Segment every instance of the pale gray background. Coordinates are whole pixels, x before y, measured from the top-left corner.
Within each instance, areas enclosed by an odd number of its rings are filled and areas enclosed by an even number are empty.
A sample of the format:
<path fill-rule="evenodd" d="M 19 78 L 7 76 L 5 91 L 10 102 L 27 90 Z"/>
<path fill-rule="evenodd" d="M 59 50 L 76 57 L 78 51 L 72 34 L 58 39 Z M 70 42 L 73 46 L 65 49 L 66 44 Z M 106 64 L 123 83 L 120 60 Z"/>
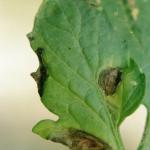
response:
<path fill-rule="evenodd" d="M 31 132 L 32 126 L 40 120 L 49 118 L 53 119 L 57 119 L 57 117 L 51 113 L 41 104 L 37 91 L 36 83 L 34 81 L 30 76 L 31 72 L 35 71 L 38 66 L 38 60 L 36 56 L 31 49 L 28 41 L 26 37 L 26 34 L 31 31 L 35 14 L 42 0 L 0 0 L 0 150 L 67 150 L 67 148 L 59 144 L 57 144 L 44 140 Z M 142 134 L 146 113 L 146 111 L 142 105 L 134 114 L 125 121 L 121 127 L 122 136 L 127 150 L 135 150 L 140 139 Z"/>

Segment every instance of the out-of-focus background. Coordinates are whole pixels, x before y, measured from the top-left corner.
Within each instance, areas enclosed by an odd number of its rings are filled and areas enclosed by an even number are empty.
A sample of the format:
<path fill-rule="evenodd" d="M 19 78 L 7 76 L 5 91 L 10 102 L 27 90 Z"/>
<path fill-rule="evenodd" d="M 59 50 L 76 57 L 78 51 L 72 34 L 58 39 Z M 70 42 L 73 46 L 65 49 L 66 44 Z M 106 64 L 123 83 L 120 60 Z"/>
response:
<path fill-rule="evenodd" d="M 36 56 L 30 47 L 26 34 L 30 32 L 32 29 L 34 17 L 40 5 L 42 0 L 0 0 L 0 150 L 69 150 L 64 146 L 48 141 L 44 140 L 31 132 L 32 127 L 39 121 L 43 119 L 56 119 L 56 116 L 49 112 L 42 104 L 38 95 L 35 81 L 31 78 L 30 73 L 36 70 L 38 66 L 38 60 Z M 126 150 L 135 150 L 141 138 L 144 126 L 146 114 L 145 108 L 142 105 L 138 110 L 121 125 L 121 132 L 124 144 L 125 144 Z"/>

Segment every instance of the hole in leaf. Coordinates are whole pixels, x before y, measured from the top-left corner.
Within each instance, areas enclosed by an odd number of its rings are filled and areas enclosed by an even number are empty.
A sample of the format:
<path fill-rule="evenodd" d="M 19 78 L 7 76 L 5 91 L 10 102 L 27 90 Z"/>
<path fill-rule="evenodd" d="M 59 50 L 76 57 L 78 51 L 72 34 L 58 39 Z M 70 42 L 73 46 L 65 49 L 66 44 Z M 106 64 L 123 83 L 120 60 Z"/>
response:
<path fill-rule="evenodd" d="M 146 121 L 147 111 L 145 107 L 146 106 L 140 105 L 140 107 L 131 115 L 125 119 L 125 120 L 121 125 L 120 129 L 124 145 L 125 145 L 125 149 L 128 150 L 136 150 L 142 138 L 143 134 Z"/>

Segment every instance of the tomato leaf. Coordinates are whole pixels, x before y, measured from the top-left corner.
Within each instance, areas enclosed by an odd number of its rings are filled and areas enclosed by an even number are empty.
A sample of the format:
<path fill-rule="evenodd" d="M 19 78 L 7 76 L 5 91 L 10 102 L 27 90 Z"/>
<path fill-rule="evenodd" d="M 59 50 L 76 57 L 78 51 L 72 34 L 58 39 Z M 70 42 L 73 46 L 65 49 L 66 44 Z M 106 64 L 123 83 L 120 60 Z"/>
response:
<path fill-rule="evenodd" d="M 148 88 L 149 82 L 145 81 L 145 74 L 147 80 L 148 72 L 148 53 L 147 48 L 146 43 L 142 43 L 141 40 L 147 38 L 141 36 L 138 31 L 137 25 L 133 24 L 134 20 L 137 22 L 138 17 L 131 13 L 130 16 L 130 8 L 128 2 L 120 0 L 113 1 L 109 0 L 44 0 L 36 16 L 33 31 L 28 36 L 32 47 L 38 56 L 40 65 L 37 71 L 32 74 L 37 83 L 42 103 L 52 112 L 59 116 L 59 120 L 55 122 L 50 120 L 45 120 L 40 122 L 33 128 L 33 132 L 38 133 L 41 137 L 65 144 L 72 149 L 88 149 L 86 148 L 123 150 L 124 148 L 118 131 L 118 127 L 123 120 L 129 115 L 135 111 L 142 101 L 148 106 L 148 102 L 146 98 L 148 97 Z M 144 18 L 143 22 L 149 20 Z M 145 56 L 145 52 L 147 52 L 147 56 Z M 143 101 L 143 96 L 146 97 Z"/>

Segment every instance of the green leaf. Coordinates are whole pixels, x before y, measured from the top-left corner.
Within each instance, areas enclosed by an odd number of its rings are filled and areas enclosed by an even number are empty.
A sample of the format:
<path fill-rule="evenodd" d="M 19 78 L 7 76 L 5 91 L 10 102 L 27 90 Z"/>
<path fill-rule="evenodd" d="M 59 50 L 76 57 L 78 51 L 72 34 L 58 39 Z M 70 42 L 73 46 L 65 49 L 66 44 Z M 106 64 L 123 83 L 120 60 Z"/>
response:
<path fill-rule="evenodd" d="M 130 66 L 122 70 L 122 81 L 118 87 L 116 93 L 111 96 L 106 96 L 106 102 L 107 100 L 110 105 L 109 106 L 113 113 L 117 113 L 114 115 L 118 118 L 115 119 L 118 121 L 115 121 L 119 124 L 128 116 L 136 110 L 136 109 L 140 104 L 144 94 L 145 90 L 145 78 L 144 74 L 140 73 L 138 67 L 133 60 L 130 60 L 129 65 Z"/>
<path fill-rule="evenodd" d="M 124 3 L 126 7 L 126 9 L 129 13 L 128 12 L 129 23 L 133 31 L 135 37 L 140 44 L 141 50 L 143 53 L 141 60 L 138 61 L 139 65 L 140 63 L 142 67 L 141 67 L 146 77 L 146 89 L 143 101 L 143 104 L 146 106 L 148 114 L 147 115 L 147 121 L 144 134 L 143 133 L 143 138 L 140 145 L 138 149 L 141 150 L 145 150 L 150 149 L 150 142 L 149 144 L 150 138 L 150 113 L 149 115 L 150 109 L 150 100 L 149 102 L 150 94 L 149 92 L 150 88 L 150 73 L 149 69 L 150 65 L 149 61 L 150 55 L 150 50 L 149 46 L 150 40 L 150 32 L 149 28 L 150 24 L 149 16 L 150 12 L 150 0 L 135 0 L 131 3 L 130 1 L 125 1 Z"/>
<path fill-rule="evenodd" d="M 68 145 L 71 149 L 80 148 L 88 148 L 92 145 L 96 145 L 95 149 L 98 148 L 118 150 L 124 150 L 118 130 L 119 124 L 139 106 L 145 93 L 145 75 L 141 72 L 142 67 L 144 71 L 144 51 L 141 50 L 141 44 L 133 33 L 131 26 L 131 22 L 128 18 L 124 3 L 120 0 L 113 1 L 109 0 L 44 0 L 35 19 L 33 31 L 28 35 L 33 49 L 39 57 L 40 65 L 37 71 L 32 74 L 38 85 L 38 88 L 42 103 L 51 111 L 59 116 L 59 120 L 55 122 L 48 120 L 43 121 L 39 123 L 33 128 L 33 132 L 37 133 L 43 138 L 48 139 Z M 82 141 L 83 139 L 89 142 L 85 145 Z M 77 136 L 77 140 L 71 137 Z"/>

